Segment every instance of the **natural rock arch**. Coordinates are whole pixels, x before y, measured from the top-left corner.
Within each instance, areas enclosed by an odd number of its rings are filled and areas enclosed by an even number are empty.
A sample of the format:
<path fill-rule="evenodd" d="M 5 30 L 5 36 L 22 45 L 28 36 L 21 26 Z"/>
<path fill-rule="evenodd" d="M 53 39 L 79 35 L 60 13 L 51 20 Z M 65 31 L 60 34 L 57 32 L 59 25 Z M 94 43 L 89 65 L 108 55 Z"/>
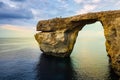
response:
<path fill-rule="evenodd" d="M 36 39 L 39 44 L 40 48 L 45 54 L 55 56 L 62 57 L 66 57 L 70 56 L 71 53 L 73 49 L 78 33 L 86 24 L 91 24 L 97 22 L 95 21 L 100 21 L 103 26 L 104 30 L 104 34 L 106 39 L 106 49 L 110 58 L 112 66 L 112 67 L 117 74 L 120 75 L 120 10 L 115 10 L 117 11 L 107 11 L 101 12 L 89 13 L 75 16 L 66 18 L 57 18 L 46 20 L 39 21 L 37 25 L 37 31 L 42 31 L 38 33 L 35 36 Z"/>
<path fill-rule="evenodd" d="M 96 52 L 96 53 L 101 55 L 102 52 L 102 54 L 108 56 L 106 55 L 107 51 L 106 53 L 105 42 L 106 40 L 105 39 L 103 26 L 102 26 L 101 22 L 97 21 L 97 22 L 90 24 L 84 26 L 81 31 L 78 32 L 78 35 L 76 41 L 74 45 L 73 52 L 72 50 L 71 57 L 74 56 L 72 55 L 76 56 L 80 53 L 80 54 L 86 52 L 84 53 L 88 53 L 89 56 L 91 54 L 91 57 L 93 55 L 94 56 L 92 53 Z M 77 52 L 78 54 L 76 54 Z"/>

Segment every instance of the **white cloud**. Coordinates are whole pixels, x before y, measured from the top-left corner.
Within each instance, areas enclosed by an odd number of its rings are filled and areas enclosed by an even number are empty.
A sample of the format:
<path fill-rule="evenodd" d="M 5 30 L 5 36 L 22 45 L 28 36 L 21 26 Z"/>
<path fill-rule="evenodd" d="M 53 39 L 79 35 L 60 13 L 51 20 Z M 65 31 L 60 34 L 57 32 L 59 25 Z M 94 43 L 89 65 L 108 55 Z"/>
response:
<path fill-rule="evenodd" d="M 74 0 L 77 4 L 78 2 L 78 4 L 83 2 L 84 3 L 89 3 L 87 2 L 92 3 L 90 2 L 94 3 L 98 3 L 102 0 L 89 0 L 91 1 L 87 0 L 89 1 L 79 0 Z"/>
<path fill-rule="evenodd" d="M 114 5 L 119 6 L 120 5 L 120 1 L 119 1 Z"/>
<path fill-rule="evenodd" d="M 18 5 L 15 3 L 9 0 L 0 0 L 2 2 L 8 5 L 9 7 L 14 8 L 18 8 Z"/>
<path fill-rule="evenodd" d="M 65 3 L 65 0 L 58 0 L 58 2 Z"/>
<path fill-rule="evenodd" d="M 93 5 L 87 4 L 88 5 L 84 5 L 83 9 L 81 9 L 81 10 L 76 12 L 77 14 L 81 14 L 85 13 L 90 12 L 96 9 L 97 5 Z"/>
<path fill-rule="evenodd" d="M 80 3 L 84 1 L 82 0 L 73 0 L 77 3 Z"/>
<path fill-rule="evenodd" d="M 37 20 L 42 19 L 39 17 L 43 14 L 43 10 L 41 10 L 32 8 L 30 9 L 33 15 L 34 15 L 34 19 Z"/>
<path fill-rule="evenodd" d="M 32 14 L 36 16 L 37 15 L 39 14 L 39 11 L 35 9 L 31 8 Z"/>
<path fill-rule="evenodd" d="M 102 0 L 92 0 L 93 3 L 98 3 Z"/>
<path fill-rule="evenodd" d="M 61 7 L 58 8 L 63 9 L 68 9 L 69 7 L 69 6 L 66 0 L 56 0 L 61 4 L 63 4 L 59 6 Z"/>

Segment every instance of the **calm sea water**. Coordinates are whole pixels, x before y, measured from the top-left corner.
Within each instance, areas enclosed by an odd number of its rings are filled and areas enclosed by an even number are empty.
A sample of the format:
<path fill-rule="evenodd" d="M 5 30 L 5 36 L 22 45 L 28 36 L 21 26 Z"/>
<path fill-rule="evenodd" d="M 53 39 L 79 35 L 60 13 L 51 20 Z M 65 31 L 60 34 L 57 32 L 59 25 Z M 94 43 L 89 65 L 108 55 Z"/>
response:
<path fill-rule="evenodd" d="M 73 51 L 70 58 L 62 59 L 49 56 L 43 55 L 41 51 L 40 51 L 36 41 L 32 38 L 0 38 L 0 80 L 119 80 L 119 79 L 112 71 L 109 65 L 109 63 L 106 51 L 105 50 L 104 40 L 102 38 L 96 39 L 94 38 L 84 39 L 84 37 L 80 37 L 78 38 Z"/>

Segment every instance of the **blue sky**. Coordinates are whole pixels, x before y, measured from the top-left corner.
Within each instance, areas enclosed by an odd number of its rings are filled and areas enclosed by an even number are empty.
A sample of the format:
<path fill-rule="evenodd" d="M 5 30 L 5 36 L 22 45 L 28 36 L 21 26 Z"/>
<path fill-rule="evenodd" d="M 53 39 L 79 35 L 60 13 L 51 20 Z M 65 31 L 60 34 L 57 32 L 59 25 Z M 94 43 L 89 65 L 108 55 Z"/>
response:
<path fill-rule="evenodd" d="M 35 27 L 37 23 L 39 20 L 48 19 L 56 17 L 61 17 L 59 16 L 66 17 L 71 16 L 79 14 L 81 14 L 89 12 L 93 12 L 109 10 L 116 10 L 120 9 L 120 0 L 0 0 L 0 37 L 25 37 L 30 36 L 35 33 Z"/>

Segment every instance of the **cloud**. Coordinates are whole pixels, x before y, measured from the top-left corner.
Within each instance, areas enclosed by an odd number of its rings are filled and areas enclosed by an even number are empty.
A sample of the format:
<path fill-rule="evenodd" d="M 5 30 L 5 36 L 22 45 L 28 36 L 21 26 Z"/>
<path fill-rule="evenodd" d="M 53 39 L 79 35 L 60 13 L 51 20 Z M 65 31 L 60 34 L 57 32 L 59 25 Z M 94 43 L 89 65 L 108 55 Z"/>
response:
<path fill-rule="evenodd" d="M 114 5 L 119 6 L 120 5 L 120 1 L 119 1 Z"/>
<path fill-rule="evenodd" d="M 61 16 L 64 17 L 72 16 L 77 13 L 77 14 L 82 13 L 84 13 L 92 11 L 98 11 L 115 9 L 119 9 L 119 3 L 118 5 L 119 0 L 115 1 L 111 0 L 107 1 L 107 0 L 76 0 L 51 0 L 53 1 L 47 0 L 0 0 L 0 24 L 11 24 L 11 23 L 16 25 L 21 24 L 19 25 L 25 25 L 27 24 L 26 23 L 31 25 L 36 25 L 37 21 L 43 19 L 48 19 Z M 112 5 L 116 3 L 117 3 L 118 6 Z M 26 24 L 22 24 L 20 23 L 24 23 Z M 97 8 L 95 7 L 98 6 Z"/>
<path fill-rule="evenodd" d="M 33 15 L 31 11 L 27 9 L 21 8 L 16 8 L 15 5 L 10 4 L 10 5 L 3 3 L 5 2 L 0 2 L 0 19 L 29 19 L 33 18 Z"/>
<path fill-rule="evenodd" d="M 35 30 L 35 28 L 31 27 L 27 28 L 26 26 L 22 26 L 10 25 L 6 24 L 8 25 L 4 25 L 0 26 L 1 29 L 9 30 L 19 32 L 23 32 L 27 33 L 30 32 L 34 32 Z"/>
<path fill-rule="evenodd" d="M 41 17 L 42 11 L 38 9 L 31 8 L 31 11 L 34 16 L 34 19 L 39 19 L 40 15 Z"/>
<path fill-rule="evenodd" d="M 102 0 L 92 0 L 93 3 L 98 3 Z"/>
<path fill-rule="evenodd" d="M 34 37 L 35 31 L 35 27 L 30 27 L 28 28 L 27 26 L 23 26 L 11 25 L 8 24 L 4 25 L 0 25 L 0 34 L 1 32 L 0 37 Z"/>
<path fill-rule="evenodd" d="M 91 4 L 96 4 L 101 2 L 101 0 L 74 0 L 74 2 L 78 4 L 83 3 L 80 5 Z"/>
<path fill-rule="evenodd" d="M 2 8 L 0 11 L 0 19 L 29 19 L 33 18 L 33 14 L 31 13 L 32 12 L 24 9 L 17 9 L 19 10 L 15 9 L 3 9 L 7 11 L 5 12 L 4 13 Z"/>
<path fill-rule="evenodd" d="M 58 0 L 58 2 L 65 3 L 66 0 Z"/>
<path fill-rule="evenodd" d="M 3 0 L 1 1 L 4 5 L 4 7 L 9 8 L 9 7 L 13 8 L 17 8 L 18 5 L 13 2 L 9 0 L 5 0 L 7 1 Z"/>
<path fill-rule="evenodd" d="M 81 9 L 81 10 L 76 12 L 76 14 L 81 14 L 85 13 L 90 12 L 96 9 L 97 5 L 93 5 L 87 4 L 88 5 L 84 5 L 83 9 Z"/>
<path fill-rule="evenodd" d="M 12 0 L 10 1 L 19 2 L 23 2 L 27 0 Z"/>
<path fill-rule="evenodd" d="M 0 8 L 4 7 L 5 6 L 3 2 L 0 2 Z"/>
<path fill-rule="evenodd" d="M 79 4 L 80 3 L 84 1 L 82 0 L 74 0 L 75 2 Z"/>

